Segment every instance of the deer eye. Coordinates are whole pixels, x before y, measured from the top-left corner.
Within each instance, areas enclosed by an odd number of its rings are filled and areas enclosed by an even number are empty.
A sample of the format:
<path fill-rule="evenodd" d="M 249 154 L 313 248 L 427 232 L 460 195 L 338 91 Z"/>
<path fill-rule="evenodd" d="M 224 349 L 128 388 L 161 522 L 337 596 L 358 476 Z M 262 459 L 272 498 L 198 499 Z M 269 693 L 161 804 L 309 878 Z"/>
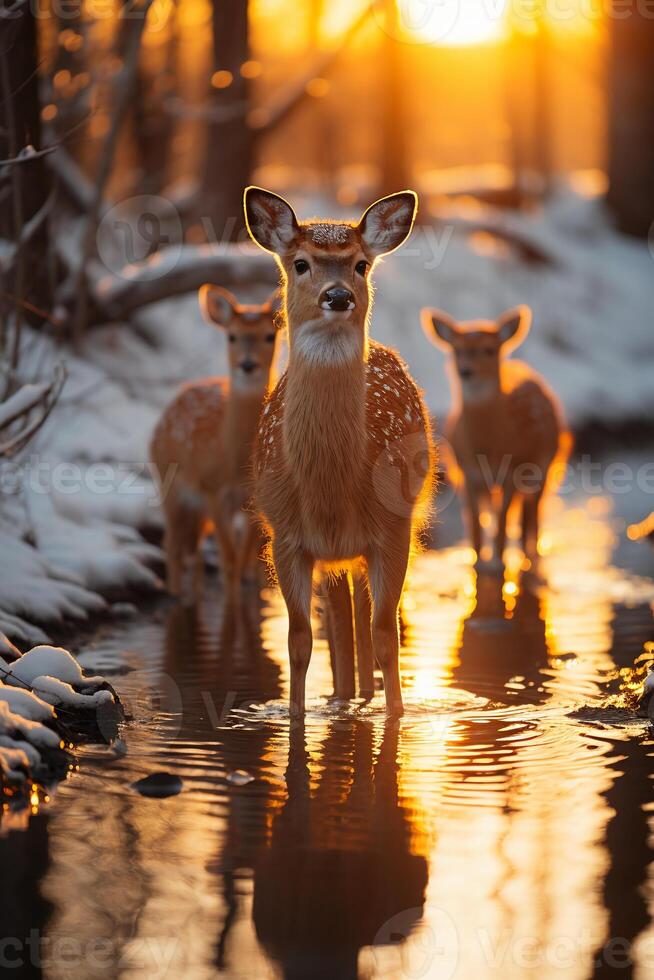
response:
<path fill-rule="evenodd" d="M 265 336 L 265 341 L 268 343 L 273 343 L 275 340 L 276 334 L 274 333 L 270 333 Z"/>
<path fill-rule="evenodd" d="M 365 276 L 367 272 L 369 267 L 369 263 L 365 260 L 361 260 L 356 264 L 355 269 L 356 273 L 361 276 Z"/>
<path fill-rule="evenodd" d="M 294 266 L 296 271 L 299 275 L 302 275 L 309 271 L 310 266 L 308 262 L 304 260 L 298 260 L 294 262 Z"/>
<path fill-rule="evenodd" d="M 231 333 L 228 336 L 229 342 L 232 343 L 232 344 L 236 342 L 237 338 L 235 334 Z"/>

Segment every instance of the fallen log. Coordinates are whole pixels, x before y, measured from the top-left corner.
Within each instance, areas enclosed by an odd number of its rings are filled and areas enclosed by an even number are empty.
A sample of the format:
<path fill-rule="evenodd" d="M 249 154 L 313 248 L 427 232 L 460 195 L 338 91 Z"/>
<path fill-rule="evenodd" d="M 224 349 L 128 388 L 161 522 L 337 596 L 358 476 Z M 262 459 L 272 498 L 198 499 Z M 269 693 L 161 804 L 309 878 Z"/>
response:
<path fill-rule="evenodd" d="M 242 245 L 224 245 L 219 248 L 209 245 L 172 245 L 160 250 L 141 262 L 129 264 L 117 274 L 102 273 L 95 263 L 91 274 L 90 291 L 94 307 L 104 319 L 117 320 L 126 319 L 139 308 L 166 299 L 195 291 L 208 282 L 234 287 L 260 284 L 271 287 L 277 284 L 279 276 L 275 262 L 261 250 Z"/>

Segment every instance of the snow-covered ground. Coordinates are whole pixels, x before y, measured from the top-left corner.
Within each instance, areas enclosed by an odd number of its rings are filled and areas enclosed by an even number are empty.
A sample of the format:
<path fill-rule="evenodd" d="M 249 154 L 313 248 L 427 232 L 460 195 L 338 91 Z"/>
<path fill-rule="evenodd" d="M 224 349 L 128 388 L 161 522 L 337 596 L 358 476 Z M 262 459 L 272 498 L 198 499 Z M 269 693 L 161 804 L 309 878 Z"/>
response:
<path fill-rule="evenodd" d="M 23 643 L 44 642 L 48 626 L 70 619 L 84 619 L 106 610 L 112 593 L 158 588 L 153 567 L 161 553 L 142 538 L 140 530 L 161 525 L 148 463 L 148 440 L 159 413 L 182 380 L 225 371 L 224 334 L 202 322 L 195 294 L 148 306 L 134 316 L 131 325 L 112 324 L 88 331 L 83 358 L 64 351 L 69 376 L 58 405 L 45 426 L 20 455 L 0 468 L 0 629 Z M 599 201 L 566 192 L 554 199 L 543 215 L 510 214 L 478 209 L 441 215 L 438 223 L 419 225 L 407 246 L 383 262 L 376 273 L 376 297 L 372 323 L 373 337 L 400 350 L 425 393 L 430 408 L 438 419 L 448 411 L 449 393 L 444 356 L 431 345 L 420 329 L 419 313 L 422 306 L 439 306 L 460 319 L 495 316 L 518 301 L 532 305 L 535 315 L 533 330 L 518 355 L 532 362 L 559 392 L 573 430 L 594 422 L 612 423 L 654 419 L 654 258 L 647 245 L 618 235 L 610 227 Z M 63 354 L 50 339 L 25 331 L 21 367 L 25 382 L 42 377 Z M 500 228 L 547 257 L 546 261 L 527 261 L 521 252 L 491 233 Z M 299 217 L 308 217 L 316 206 L 296 199 Z M 242 294 L 245 299 L 260 299 L 270 291 L 268 282 L 258 291 Z M 483 223 L 484 231 L 470 235 L 470 221 Z"/>

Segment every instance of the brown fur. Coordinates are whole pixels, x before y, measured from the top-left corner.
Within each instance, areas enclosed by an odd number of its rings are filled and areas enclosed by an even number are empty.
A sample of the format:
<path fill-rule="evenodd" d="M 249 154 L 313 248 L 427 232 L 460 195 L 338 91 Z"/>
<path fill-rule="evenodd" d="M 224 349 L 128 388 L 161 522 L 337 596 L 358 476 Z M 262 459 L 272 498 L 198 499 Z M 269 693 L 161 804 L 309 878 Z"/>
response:
<path fill-rule="evenodd" d="M 263 401 L 268 390 L 277 337 L 275 318 L 278 306 L 277 294 L 262 306 L 245 306 L 220 287 L 204 286 L 200 294 L 201 304 L 206 318 L 224 328 L 228 336 L 229 378 L 217 377 L 191 382 L 184 386 L 162 415 L 151 440 L 150 454 L 160 485 L 166 527 L 165 540 L 169 591 L 176 595 L 180 593 L 183 567 L 186 558 L 193 559 L 196 567 L 195 590 L 199 586 L 200 546 L 205 532 L 213 526 L 221 556 L 227 586 L 232 591 L 237 588 L 243 573 L 251 569 L 256 553 L 257 533 L 248 513 L 245 527 L 239 537 L 234 528 L 234 517 L 248 502 L 251 452 Z"/>
<path fill-rule="evenodd" d="M 373 690 L 371 643 L 384 677 L 388 713 L 399 714 L 402 710 L 398 657 L 397 612 L 415 529 L 432 487 L 433 451 L 428 419 L 419 391 L 396 353 L 368 340 L 368 322 L 371 294 L 369 272 L 378 256 L 397 247 L 410 234 L 416 198 L 407 192 L 373 204 L 358 225 L 315 221 L 299 224 L 288 203 L 258 188 L 248 188 L 245 201 L 248 226 L 255 241 L 276 254 L 281 268 L 289 332 L 289 368 L 265 404 L 254 452 L 255 502 L 263 517 L 272 542 L 272 560 L 288 608 L 292 711 L 303 712 L 305 679 L 311 653 L 310 602 L 314 567 L 329 573 L 330 633 L 339 638 L 334 651 L 335 693 L 342 698 L 354 696 L 351 660 L 353 621 L 352 602 L 347 594 L 344 613 L 342 571 L 355 572 L 355 608 L 368 622 L 355 624 L 361 693 L 369 697 Z M 331 290 L 347 291 L 351 309 L 325 310 Z M 371 591 L 372 615 L 365 597 L 366 577 Z"/>
<path fill-rule="evenodd" d="M 521 499 L 523 510 L 523 545 L 527 558 L 536 562 L 541 498 L 546 488 L 552 484 L 555 471 L 554 462 L 563 463 L 569 453 L 570 439 L 564 430 L 562 410 L 555 395 L 543 379 L 524 362 L 506 359 L 505 355 L 523 341 L 530 327 L 531 313 L 527 307 L 519 307 L 504 314 L 497 323 L 482 321 L 460 324 L 441 311 L 424 310 L 422 316 L 425 333 L 435 343 L 453 354 L 452 379 L 454 405 L 446 426 L 446 434 L 455 456 L 451 468 L 454 481 L 462 486 L 473 546 L 479 557 L 481 549 L 480 513 L 486 500 L 499 496 L 496 534 L 492 562 L 500 567 L 505 543 L 507 513 L 515 497 Z"/>

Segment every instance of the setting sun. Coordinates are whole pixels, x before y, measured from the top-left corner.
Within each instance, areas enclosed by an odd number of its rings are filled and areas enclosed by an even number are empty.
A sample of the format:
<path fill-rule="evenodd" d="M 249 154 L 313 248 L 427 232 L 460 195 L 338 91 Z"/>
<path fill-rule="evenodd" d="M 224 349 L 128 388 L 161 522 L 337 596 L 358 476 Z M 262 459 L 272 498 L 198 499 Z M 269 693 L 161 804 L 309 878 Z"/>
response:
<path fill-rule="evenodd" d="M 500 39 L 504 33 L 506 0 L 398 0 L 398 20 L 403 30 L 408 34 L 429 43 L 452 46 L 463 46 L 489 42 Z"/>

